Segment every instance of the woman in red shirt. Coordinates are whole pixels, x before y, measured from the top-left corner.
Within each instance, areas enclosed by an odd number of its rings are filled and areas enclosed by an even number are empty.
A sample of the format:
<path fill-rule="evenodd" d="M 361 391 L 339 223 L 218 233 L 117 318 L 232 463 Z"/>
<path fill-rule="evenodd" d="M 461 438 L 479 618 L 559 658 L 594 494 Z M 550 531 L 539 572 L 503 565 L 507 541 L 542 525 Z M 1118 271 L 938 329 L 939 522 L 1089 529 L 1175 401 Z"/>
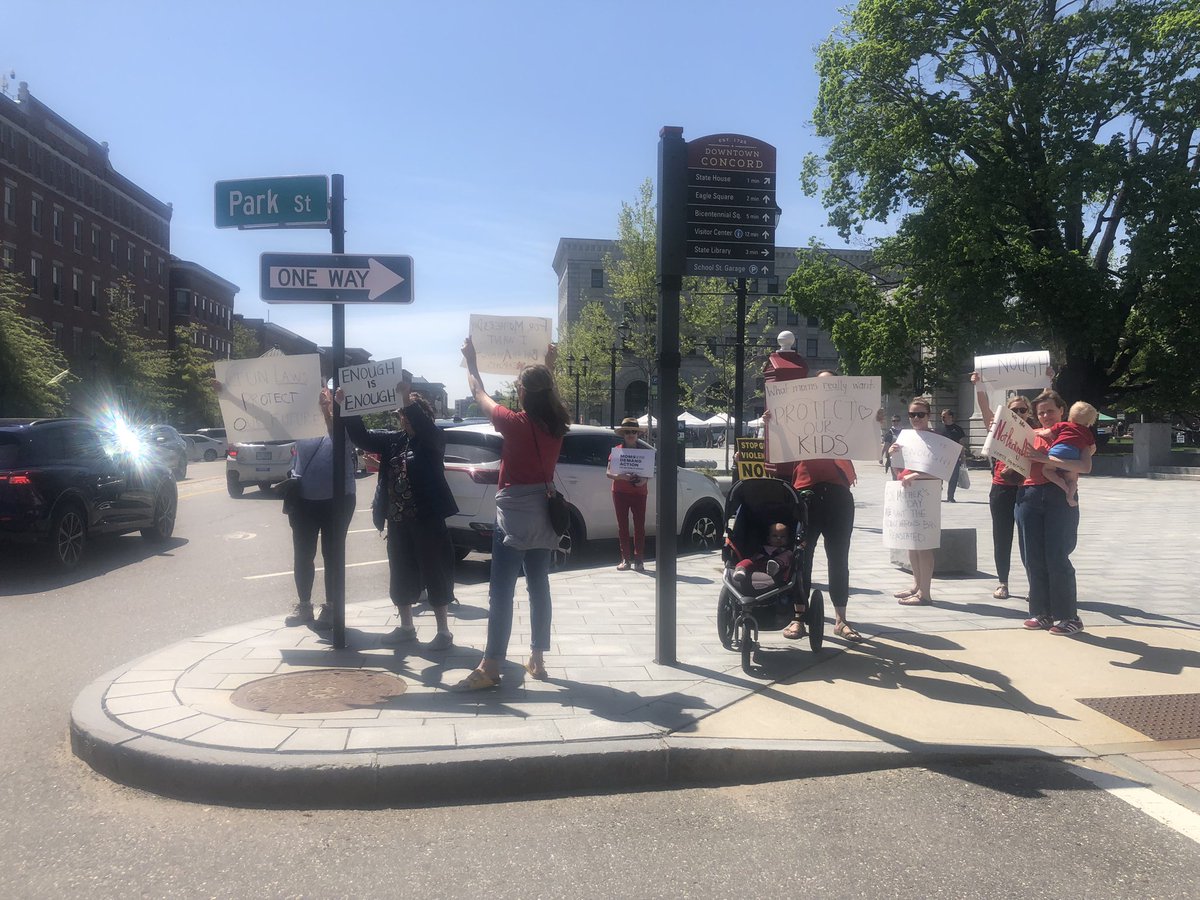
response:
<path fill-rule="evenodd" d="M 524 668 L 531 677 L 543 680 L 548 676 L 543 659 L 551 640 L 551 601 L 548 577 L 552 553 L 560 539 L 550 523 L 547 497 L 565 433 L 569 430 L 570 415 L 560 397 L 551 370 L 557 349 L 551 344 L 546 364 L 525 367 L 517 378 L 517 395 L 522 411 L 516 412 L 496 403 L 483 387 L 472 342 L 468 338 L 461 349 L 468 369 L 469 388 L 476 402 L 504 438 L 496 497 L 497 519 L 493 536 L 487 646 L 479 666 L 452 688 L 461 692 L 497 687 L 512 631 L 514 596 L 517 577 L 524 570 L 530 606 L 531 654 Z"/>
<path fill-rule="evenodd" d="M 610 451 L 608 477 L 612 482 L 612 495 L 617 520 L 621 560 L 616 569 L 622 571 L 633 569 L 639 572 L 644 572 L 645 517 L 648 494 L 648 483 L 646 479 L 629 473 L 616 474 L 612 473 L 612 455 Z M 622 441 L 614 450 L 621 448 L 636 449 L 640 428 L 636 419 L 626 417 L 615 430 Z M 633 519 L 633 541 L 631 550 L 629 520 L 631 514 Z"/>

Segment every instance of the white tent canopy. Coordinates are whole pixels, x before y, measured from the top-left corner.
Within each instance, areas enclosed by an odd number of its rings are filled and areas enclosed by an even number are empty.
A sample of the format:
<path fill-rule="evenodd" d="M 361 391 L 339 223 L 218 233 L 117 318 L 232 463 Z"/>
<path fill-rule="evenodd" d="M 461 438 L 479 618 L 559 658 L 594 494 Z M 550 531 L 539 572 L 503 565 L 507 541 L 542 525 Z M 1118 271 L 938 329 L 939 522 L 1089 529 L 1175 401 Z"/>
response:
<path fill-rule="evenodd" d="M 727 414 L 716 414 L 703 422 L 704 425 L 715 427 L 725 427 L 732 424 L 732 417 Z"/>
<path fill-rule="evenodd" d="M 657 426 L 657 419 L 651 417 L 648 412 L 637 420 L 640 427 L 645 428 Z"/>
<path fill-rule="evenodd" d="M 758 429 L 764 427 L 764 419 L 761 417 L 750 421 L 746 423 L 747 427 Z"/>
<path fill-rule="evenodd" d="M 697 427 L 707 424 L 705 421 L 694 415 L 686 411 L 685 411 L 677 417 L 677 421 L 682 423 L 688 427 Z"/>

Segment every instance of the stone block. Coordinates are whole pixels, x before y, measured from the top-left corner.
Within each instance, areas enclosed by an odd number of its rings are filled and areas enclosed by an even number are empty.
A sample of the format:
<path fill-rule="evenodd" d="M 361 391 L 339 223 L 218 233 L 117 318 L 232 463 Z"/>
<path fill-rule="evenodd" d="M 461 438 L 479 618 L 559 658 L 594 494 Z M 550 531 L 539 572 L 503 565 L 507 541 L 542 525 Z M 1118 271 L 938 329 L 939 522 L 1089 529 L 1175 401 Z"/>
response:
<path fill-rule="evenodd" d="M 941 546 L 934 550 L 934 575 L 955 574 L 973 575 L 977 573 L 977 533 L 975 528 L 943 528 L 941 532 Z M 892 549 L 889 554 L 893 565 L 906 571 L 912 571 L 909 562 L 908 551 Z"/>

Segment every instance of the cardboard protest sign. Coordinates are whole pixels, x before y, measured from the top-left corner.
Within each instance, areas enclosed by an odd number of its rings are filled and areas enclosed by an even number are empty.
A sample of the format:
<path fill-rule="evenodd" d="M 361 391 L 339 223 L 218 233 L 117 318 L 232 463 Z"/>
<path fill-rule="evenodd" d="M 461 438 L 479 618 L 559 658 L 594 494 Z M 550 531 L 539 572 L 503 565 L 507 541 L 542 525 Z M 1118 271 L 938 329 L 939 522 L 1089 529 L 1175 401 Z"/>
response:
<path fill-rule="evenodd" d="M 903 468 L 913 471 L 921 472 L 939 479 L 948 480 L 962 454 L 962 446 L 957 442 L 931 431 L 919 431 L 915 429 L 905 429 L 900 432 L 896 442 L 901 446 L 903 455 Z M 892 465 L 896 465 L 894 456 Z"/>
<path fill-rule="evenodd" d="M 408 398 L 398 396 L 397 388 L 404 375 L 400 357 L 341 368 L 338 374 L 338 383 L 345 395 L 342 410 L 343 415 L 359 415 L 374 411 L 385 410 L 390 411 L 407 405 Z"/>
<path fill-rule="evenodd" d="M 544 364 L 551 337 L 551 318 L 482 315 L 472 314 L 470 318 L 469 333 L 475 349 L 479 371 L 493 374 L 515 376 L 527 365 Z"/>
<path fill-rule="evenodd" d="M 218 398 L 228 443 L 311 438 L 327 435 L 327 427 L 319 405 L 319 396 L 323 386 L 318 353 L 292 356 L 272 356 L 238 360 L 216 360 L 215 365 L 216 380 L 221 383 Z"/>
<path fill-rule="evenodd" d="M 975 371 L 980 372 L 981 380 L 975 389 L 987 394 L 991 407 L 995 410 L 1004 405 L 1010 391 L 1039 390 L 1050 387 L 1051 379 L 1047 374 L 1049 367 L 1049 352 L 1044 350 L 1032 350 L 1023 352 L 980 356 L 975 357 Z"/>
<path fill-rule="evenodd" d="M 890 481 L 885 484 L 883 512 L 883 546 L 888 549 L 919 550 L 935 549 L 940 546 L 941 488 L 938 482 L 930 480 L 915 480 L 906 486 L 897 481 Z"/>
<path fill-rule="evenodd" d="M 877 459 L 880 433 L 877 415 L 881 402 L 880 377 L 833 376 L 765 383 L 764 388 L 767 408 L 771 415 L 766 424 L 766 457 L 770 463 L 790 462 L 811 459 Z"/>
<path fill-rule="evenodd" d="M 650 449 L 615 447 L 610 455 L 609 472 L 614 475 L 629 474 L 645 479 L 653 477 L 655 460 L 655 451 Z"/>
<path fill-rule="evenodd" d="M 766 469 L 765 441 L 761 438 L 736 438 L 736 448 L 738 457 L 737 464 L 737 475 L 739 480 L 759 479 L 771 477 Z"/>
<path fill-rule="evenodd" d="M 1029 425 L 1006 406 L 996 408 L 995 418 L 982 448 L 985 455 L 1004 463 L 1006 467 L 1015 470 L 1028 477 L 1030 470 L 1030 463 L 1027 457 L 1034 443 L 1034 431 Z"/>

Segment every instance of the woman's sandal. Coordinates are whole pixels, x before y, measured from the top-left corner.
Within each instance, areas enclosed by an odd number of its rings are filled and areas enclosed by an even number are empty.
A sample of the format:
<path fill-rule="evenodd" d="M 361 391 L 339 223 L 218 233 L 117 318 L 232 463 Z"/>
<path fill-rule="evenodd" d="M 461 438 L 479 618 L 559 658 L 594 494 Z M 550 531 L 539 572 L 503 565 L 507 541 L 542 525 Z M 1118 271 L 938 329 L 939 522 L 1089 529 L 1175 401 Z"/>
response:
<path fill-rule="evenodd" d="M 852 625 L 847 622 L 842 622 L 835 625 L 834 630 L 835 635 L 842 638 L 846 641 L 856 643 L 864 640 L 863 635 L 856 630 Z"/>
<path fill-rule="evenodd" d="M 934 604 L 931 598 L 923 597 L 919 592 L 908 597 L 899 599 L 898 604 L 906 606 L 930 606 Z"/>
<path fill-rule="evenodd" d="M 499 687 L 501 682 L 499 677 L 493 679 L 481 670 L 475 669 L 469 675 L 449 689 L 455 692 L 465 692 L 489 689 Z"/>
<path fill-rule="evenodd" d="M 531 660 L 526 662 L 524 667 L 528 675 L 534 679 L 544 681 L 548 679 L 548 674 L 544 664 L 536 664 Z"/>
<path fill-rule="evenodd" d="M 893 593 L 893 597 L 899 599 L 903 599 L 911 597 L 919 593 L 919 589 L 912 589 L 904 590 Z"/>
<path fill-rule="evenodd" d="M 807 632 L 803 619 L 799 616 L 795 616 L 783 630 L 782 635 L 785 639 L 799 639 L 805 637 Z"/>
<path fill-rule="evenodd" d="M 1006 584 L 1000 584 L 991 596 L 995 599 L 1002 600 L 1009 599 L 1009 593 Z"/>

